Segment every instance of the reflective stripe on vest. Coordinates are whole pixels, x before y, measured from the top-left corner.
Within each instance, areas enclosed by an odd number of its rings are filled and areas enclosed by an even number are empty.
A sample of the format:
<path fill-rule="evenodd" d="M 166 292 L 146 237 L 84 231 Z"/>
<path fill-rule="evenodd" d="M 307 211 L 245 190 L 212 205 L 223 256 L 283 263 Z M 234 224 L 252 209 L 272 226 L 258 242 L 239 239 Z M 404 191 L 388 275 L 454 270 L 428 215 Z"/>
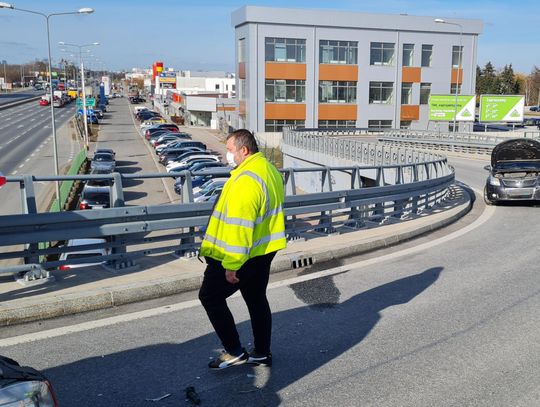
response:
<path fill-rule="evenodd" d="M 230 245 L 225 242 L 207 234 L 206 234 L 204 238 L 204 240 L 215 245 L 216 246 L 226 251 L 226 252 L 245 255 L 249 255 L 251 249 L 247 247 Z"/>
<path fill-rule="evenodd" d="M 217 210 L 214 210 L 214 211 L 211 216 L 226 224 L 230 225 L 234 225 L 241 226 L 254 229 L 255 223 L 252 221 L 240 218 L 234 217 L 229 217 L 222 213 Z"/>
<path fill-rule="evenodd" d="M 252 249 L 253 249 L 261 245 L 274 241 L 287 238 L 286 237 L 284 230 L 283 232 L 280 232 L 274 233 L 270 235 L 265 236 L 258 240 L 253 243 Z"/>

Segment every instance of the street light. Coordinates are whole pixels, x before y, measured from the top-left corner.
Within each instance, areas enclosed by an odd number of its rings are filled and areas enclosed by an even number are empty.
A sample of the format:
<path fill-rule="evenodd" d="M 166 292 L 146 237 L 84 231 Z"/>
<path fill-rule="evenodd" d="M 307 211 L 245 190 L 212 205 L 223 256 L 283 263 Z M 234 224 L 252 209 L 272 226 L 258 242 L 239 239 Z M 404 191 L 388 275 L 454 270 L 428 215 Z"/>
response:
<path fill-rule="evenodd" d="M 462 39 L 463 27 L 460 23 L 449 22 L 445 20 L 440 18 L 435 18 L 434 22 L 438 23 L 458 26 L 460 30 L 459 41 L 458 67 L 458 71 L 456 77 L 455 103 L 454 119 L 453 124 L 453 132 L 456 132 L 456 126 L 457 108 L 458 94 L 458 90 L 460 86 L 460 74 L 462 67 L 462 55 L 463 51 L 462 46 Z"/>
<path fill-rule="evenodd" d="M 56 13 L 46 14 L 39 12 L 25 9 L 17 8 L 11 4 L 3 2 L 0 2 L 0 9 L 5 8 L 28 13 L 39 15 L 46 19 L 47 38 L 48 50 L 49 85 L 49 92 L 51 111 L 51 117 L 53 137 L 53 147 L 54 163 L 55 175 L 58 176 L 59 172 L 58 156 L 56 135 L 55 116 L 53 101 L 52 72 L 52 61 L 51 56 L 50 35 L 49 20 L 51 16 L 67 15 L 90 14 L 95 11 L 91 8 L 81 8 L 75 12 Z M 58 210 L 61 211 L 60 196 L 60 190 L 59 181 L 56 181 L 56 197 L 58 204 Z"/>
<path fill-rule="evenodd" d="M 81 45 L 68 43 L 61 41 L 58 45 L 69 46 L 74 47 L 79 49 L 79 58 L 81 69 L 81 82 L 83 101 L 82 99 L 83 107 L 83 117 L 85 133 L 85 141 L 84 139 L 85 148 L 88 152 L 89 148 L 89 144 L 88 127 L 87 119 L 86 96 L 85 83 L 84 66 L 82 54 L 82 49 L 87 47 L 96 46 L 100 43 L 96 42 L 89 44 L 85 44 Z M 91 52 L 88 49 L 87 52 Z"/>

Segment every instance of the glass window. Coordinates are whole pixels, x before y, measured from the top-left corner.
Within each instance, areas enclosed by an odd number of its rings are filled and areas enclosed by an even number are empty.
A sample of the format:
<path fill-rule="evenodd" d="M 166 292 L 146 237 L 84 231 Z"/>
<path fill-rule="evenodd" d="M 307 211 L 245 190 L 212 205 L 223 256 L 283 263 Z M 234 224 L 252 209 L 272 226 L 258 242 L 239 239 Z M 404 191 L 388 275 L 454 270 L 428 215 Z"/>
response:
<path fill-rule="evenodd" d="M 414 48 L 414 44 L 403 44 L 403 57 L 402 66 L 407 67 L 413 66 Z"/>
<path fill-rule="evenodd" d="M 357 82 L 347 81 L 319 81 L 319 103 L 356 103 Z"/>
<path fill-rule="evenodd" d="M 319 43 L 319 63 L 324 64 L 357 64 L 357 51 L 358 43 L 350 41 L 337 41 L 321 40 Z"/>
<path fill-rule="evenodd" d="M 369 104 L 388 104 L 392 103 L 393 87 L 393 82 L 370 82 L 369 99 Z"/>
<path fill-rule="evenodd" d="M 392 128 L 392 120 L 369 120 L 368 123 L 368 128 L 384 129 L 385 128 Z"/>
<path fill-rule="evenodd" d="M 461 94 L 461 84 L 451 84 L 450 91 L 451 94 L 456 94 L 456 90 L 458 94 Z"/>
<path fill-rule="evenodd" d="M 216 84 L 215 86 L 215 90 L 219 90 L 219 84 Z"/>
<path fill-rule="evenodd" d="M 422 57 L 421 66 L 424 67 L 431 67 L 432 59 L 432 57 L 433 45 L 422 44 Z"/>
<path fill-rule="evenodd" d="M 412 104 L 412 83 L 402 83 L 401 96 L 401 104 L 403 105 L 407 105 Z"/>
<path fill-rule="evenodd" d="M 246 47 L 245 42 L 246 44 L 245 38 L 243 38 L 238 40 L 238 62 L 246 62 Z"/>
<path fill-rule="evenodd" d="M 394 53 L 394 43 L 390 43 L 372 42 L 370 52 L 370 65 L 393 65 Z"/>
<path fill-rule="evenodd" d="M 276 38 L 266 37 L 265 40 L 265 61 L 286 62 L 305 62 L 305 55 L 306 39 Z"/>
<path fill-rule="evenodd" d="M 299 128 L 305 128 L 305 120 L 283 120 L 276 119 L 272 120 L 265 120 L 265 132 L 281 132 L 284 126 L 289 126 Z"/>
<path fill-rule="evenodd" d="M 246 80 L 244 79 L 239 79 L 239 92 L 238 97 L 241 101 L 242 100 L 246 99 Z"/>
<path fill-rule="evenodd" d="M 452 68 L 458 68 L 462 65 L 463 61 L 463 46 L 453 46 L 452 49 Z"/>
<path fill-rule="evenodd" d="M 400 121 L 400 129 L 410 129 L 412 121 Z"/>
<path fill-rule="evenodd" d="M 356 121 L 354 120 L 319 120 L 318 123 L 318 128 L 355 128 L 356 126 Z"/>
<path fill-rule="evenodd" d="M 421 83 L 420 88 L 420 103 L 421 105 L 425 105 L 429 103 L 429 99 L 431 92 L 431 83 Z"/>
<path fill-rule="evenodd" d="M 265 80 L 265 102 L 277 102 L 296 103 L 305 102 L 305 80 Z"/>

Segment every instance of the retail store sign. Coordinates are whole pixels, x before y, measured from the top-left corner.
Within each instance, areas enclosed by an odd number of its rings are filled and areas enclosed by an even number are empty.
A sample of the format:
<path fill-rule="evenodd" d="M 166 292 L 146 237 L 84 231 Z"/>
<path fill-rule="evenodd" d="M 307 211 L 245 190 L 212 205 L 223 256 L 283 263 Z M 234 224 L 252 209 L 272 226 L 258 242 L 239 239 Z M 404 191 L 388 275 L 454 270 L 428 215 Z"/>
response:
<path fill-rule="evenodd" d="M 429 121 L 474 121 L 475 117 L 475 95 L 458 95 L 456 104 L 456 95 L 447 94 L 445 95 L 431 95 L 429 99 Z"/>
<path fill-rule="evenodd" d="M 480 95 L 480 122 L 522 122 L 524 118 L 524 96 L 520 95 Z"/>

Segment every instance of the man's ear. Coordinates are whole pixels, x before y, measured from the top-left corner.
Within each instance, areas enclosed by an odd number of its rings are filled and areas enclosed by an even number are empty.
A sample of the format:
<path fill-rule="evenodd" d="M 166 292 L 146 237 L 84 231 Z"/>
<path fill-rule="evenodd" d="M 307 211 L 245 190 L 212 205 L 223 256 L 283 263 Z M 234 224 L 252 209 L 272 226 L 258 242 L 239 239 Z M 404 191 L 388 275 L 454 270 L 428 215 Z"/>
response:
<path fill-rule="evenodd" d="M 242 146 L 241 151 L 242 149 L 242 153 L 245 157 L 246 156 L 249 154 L 249 150 L 248 150 L 247 146 Z"/>

